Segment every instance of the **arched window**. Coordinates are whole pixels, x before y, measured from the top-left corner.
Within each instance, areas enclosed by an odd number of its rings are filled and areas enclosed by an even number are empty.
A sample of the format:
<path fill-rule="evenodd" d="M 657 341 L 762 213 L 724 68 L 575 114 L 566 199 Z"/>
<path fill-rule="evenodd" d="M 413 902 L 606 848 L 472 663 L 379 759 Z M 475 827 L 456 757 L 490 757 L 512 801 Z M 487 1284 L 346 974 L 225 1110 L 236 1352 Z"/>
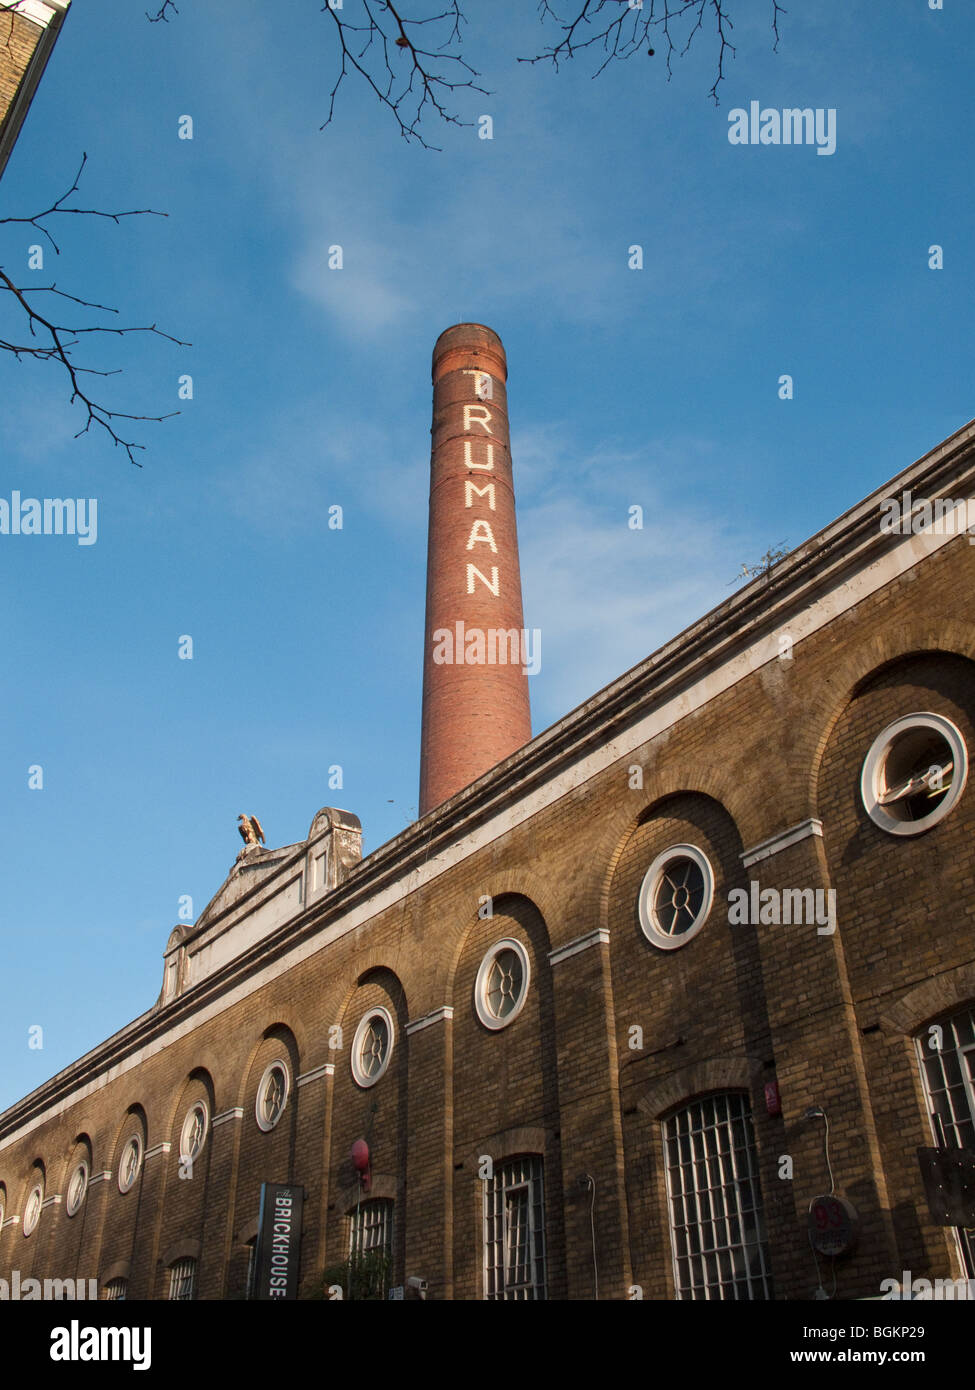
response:
<path fill-rule="evenodd" d="M 121 1277 L 117 1277 L 109 1281 L 104 1285 L 102 1295 L 103 1301 L 125 1301 L 127 1296 L 127 1280 Z"/>
<path fill-rule="evenodd" d="M 171 1267 L 169 1301 L 192 1301 L 195 1293 L 196 1260 L 192 1258 L 184 1258 L 176 1261 Z"/>
<path fill-rule="evenodd" d="M 916 1039 L 919 1061 L 927 1098 L 929 1114 L 936 1146 L 950 1148 L 975 1148 L 975 1003 L 949 1015 L 924 1029 Z M 968 1278 L 975 1278 L 975 1227 L 958 1232 L 961 1262 Z"/>
<path fill-rule="evenodd" d="M 350 1221 L 350 1259 L 354 1261 L 374 1252 L 381 1252 L 387 1257 L 391 1256 L 392 1248 L 393 1216 L 394 1202 L 390 1199 L 371 1199 L 359 1203 L 353 1211 Z"/>
<path fill-rule="evenodd" d="M 484 1295 L 487 1300 L 536 1301 L 546 1299 L 546 1255 L 543 1178 L 543 1158 L 539 1155 L 523 1155 L 494 1165 L 493 1176 L 484 1183 Z"/>
<path fill-rule="evenodd" d="M 675 1284 L 678 1298 L 685 1300 L 749 1300 L 773 1297 L 766 1234 L 750 1105 L 747 1095 L 738 1092 L 705 1096 L 681 1108 L 663 1123 Z"/>

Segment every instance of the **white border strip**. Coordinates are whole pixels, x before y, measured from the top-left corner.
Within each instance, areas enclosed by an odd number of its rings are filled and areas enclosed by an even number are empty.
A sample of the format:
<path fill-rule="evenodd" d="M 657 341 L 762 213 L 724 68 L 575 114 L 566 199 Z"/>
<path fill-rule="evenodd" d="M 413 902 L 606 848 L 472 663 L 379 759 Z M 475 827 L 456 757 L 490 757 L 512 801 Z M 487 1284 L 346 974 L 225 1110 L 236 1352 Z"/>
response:
<path fill-rule="evenodd" d="M 298 1076 L 296 1080 L 296 1086 L 301 1087 L 324 1077 L 331 1077 L 334 1075 L 335 1067 L 333 1063 L 327 1063 Z"/>
<path fill-rule="evenodd" d="M 405 1031 L 409 1036 L 441 1021 L 452 1021 L 454 1011 L 453 1006 L 444 1005 L 417 1019 L 406 1024 Z"/>
<path fill-rule="evenodd" d="M 596 945 L 608 945 L 610 938 L 609 930 L 603 928 L 597 928 L 562 947 L 550 952 L 548 958 L 551 965 L 557 964 Z"/>
<path fill-rule="evenodd" d="M 211 1128 L 214 1129 L 221 1125 L 230 1121 L 242 1120 L 244 1112 L 242 1107 L 235 1107 L 227 1110 L 218 1115 L 214 1116 L 211 1121 Z"/>
<path fill-rule="evenodd" d="M 747 868 L 756 863 L 769 858 L 783 850 L 812 836 L 823 838 L 823 822 L 815 818 L 810 818 L 788 829 L 782 831 L 751 848 L 742 852 L 740 856 L 743 866 Z"/>

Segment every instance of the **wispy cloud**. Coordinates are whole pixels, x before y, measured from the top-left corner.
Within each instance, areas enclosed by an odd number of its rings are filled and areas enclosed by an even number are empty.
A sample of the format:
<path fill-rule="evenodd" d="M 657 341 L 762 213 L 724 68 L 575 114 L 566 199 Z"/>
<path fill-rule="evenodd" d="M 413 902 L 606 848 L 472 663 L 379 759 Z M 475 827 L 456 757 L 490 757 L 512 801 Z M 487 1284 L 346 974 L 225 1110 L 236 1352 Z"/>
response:
<path fill-rule="evenodd" d="M 704 515 L 688 496 L 687 479 L 706 465 L 714 446 L 707 440 L 650 443 L 640 450 L 624 451 L 609 445 L 578 457 L 566 446 L 546 447 L 545 438 L 558 437 L 557 431 L 533 430 L 518 438 L 519 533 L 526 626 L 542 629 L 542 672 L 533 683 L 533 721 L 538 731 L 631 667 L 730 594 L 729 582 L 750 542 L 720 520 Z M 630 506 L 642 507 L 642 528 L 630 528 Z"/>

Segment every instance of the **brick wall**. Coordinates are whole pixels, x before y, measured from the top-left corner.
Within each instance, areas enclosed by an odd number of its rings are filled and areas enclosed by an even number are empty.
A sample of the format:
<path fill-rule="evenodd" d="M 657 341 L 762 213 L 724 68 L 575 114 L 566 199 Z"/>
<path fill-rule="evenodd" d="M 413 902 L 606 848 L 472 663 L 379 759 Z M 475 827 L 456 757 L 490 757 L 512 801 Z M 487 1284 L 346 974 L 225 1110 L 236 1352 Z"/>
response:
<path fill-rule="evenodd" d="M 661 1124 L 675 1108 L 716 1089 L 750 1097 L 776 1297 L 810 1298 L 818 1279 L 804 1227 L 809 1199 L 828 1189 L 821 1120 L 802 1118 L 811 1105 L 827 1111 L 835 1187 L 856 1204 L 862 1224 L 856 1253 L 822 1272 L 842 1297 L 868 1296 L 899 1271 L 958 1277 L 952 1244 L 927 1216 L 913 1148 L 931 1141 L 910 1038 L 930 1018 L 975 997 L 972 957 L 974 792 L 970 786 L 945 820 L 917 838 L 888 837 L 869 823 L 857 791 L 864 753 L 890 720 L 918 709 L 944 713 L 975 739 L 975 627 L 967 616 L 974 555 L 962 536 L 796 645 L 792 660 L 771 662 L 448 870 L 140 1062 L 46 1116 L 22 1138 L 3 1141 L 13 1121 L 0 1116 L 0 1180 L 6 1187 L 8 1220 L 0 1234 L 0 1273 L 101 1276 L 127 1265 L 133 1296 L 167 1297 L 166 1256 L 199 1241 L 201 1297 L 242 1297 L 261 1181 L 297 1181 L 306 1188 L 301 1292 L 320 1295 L 322 1270 L 348 1255 L 348 1214 L 358 1195 L 348 1155 L 355 1138 L 369 1137 L 376 1193 L 396 1201 L 393 1278 L 427 1277 L 432 1298 L 482 1296 L 482 1155 L 543 1154 L 550 1296 L 618 1298 L 638 1284 L 647 1298 L 674 1296 Z M 715 870 L 715 902 L 705 928 L 678 950 L 660 951 L 640 930 L 635 904 L 644 873 L 660 850 L 685 841 L 700 847 Z M 838 931 L 826 936 L 810 925 L 730 925 L 726 895 L 755 879 L 763 888 L 836 888 Z M 532 962 L 529 999 L 511 1026 L 490 1033 L 473 1013 L 474 978 L 485 952 L 502 936 L 518 939 Z M 46 1195 L 61 1193 L 83 1145 L 109 1180 L 94 1183 L 77 1217 L 52 1203 L 29 1238 L 8 1218 L 22 1214 L 35 1163 L 46 1167 Z M 348 1055 L 358 1020 L 377 1005 L 391 1013 L 397 1037 L 389 1069 L 373 1088 L 355 1084 Z M 220 1118 L 192 1180 L 178 1178 L 179 1133 L 187 1108 L 200 1096 Z M 274 1131 L 261 1133 L 253 1116 L 257 1086 L 269 1061 L 285 1057 L 293 1078 L 287 1111 Z M 134 1191 L 120 1194 L 116 1175 L 123 1141 L 142 1126 L 150 1154 Z M 741 853 L 812 817 L 824 828 L 745 869 Z M 779 1082 L 783 1115 L 765 1113 L 764 1083 Z M 606 738 L 646 712 L 633 707 Z M 494 916 L 478 916 L 483 897 L 492 898 Z M 190 1009 L 193 992 L 167 1009 Z"/>

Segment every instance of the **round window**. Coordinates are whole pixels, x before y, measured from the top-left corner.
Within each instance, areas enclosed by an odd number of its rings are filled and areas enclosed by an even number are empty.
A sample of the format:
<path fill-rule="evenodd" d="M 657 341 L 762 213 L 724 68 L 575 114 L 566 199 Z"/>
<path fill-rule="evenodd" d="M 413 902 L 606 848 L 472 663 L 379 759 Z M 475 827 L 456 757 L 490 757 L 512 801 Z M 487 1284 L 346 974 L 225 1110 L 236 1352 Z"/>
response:
<path fill-rule="evenodd" d="M 704 854 L 694 846 L 682 844 L 670 848 L 656 857 L 648 869 L 641 886 L 638 902 L 638 911 L 641 928 L 649 940 L 660 949 L 675 949 L 685 944 L 703 927 L 713 902 L 714 876 L 710 863 Z"/>
<path fill-rule="evenodd" d="M 23 1235 L 27 1236 L 31 1235 L 38 1223 L 42 1207 L 43 1199 L 42 1187 L 38 1185 L 33 1188 L 28 1197 L 23 1216 Z"/>
<path fill-rule="evenodd" d="M 358 1085 L 365 1087 L 371 1086 L 378 1081 L 388 1068 L 394 1043 L 395 1033 L 392 1016 L 385 1008 L 377 1008 L 364 1015 L 357 1028 L 352 1044 L 351 1065 L 353 1076 Z"/>
<path fill-rule="evenodd" d="M 132 1136 L 125 1145 L 120 1162 L 118 1176 L 118 1182 L 119 1190 L 124 1193 L 129 1191 L 133 1186 L 139 1174 L 142 1158 L 142 1142 L 138 1136 Z"/>
<path fill-rule="evenodd" d="M 269 1131 L 275 1127 L 284 1111 L 286 1105 L 290 1087 L 290 1079 L 288 1069 L 283 1061 L 276 1061 L 269 1065 L 265 1071 L 258 1087 L 256 1103 L 256 1117 L 259 1127 L 264 1131 Z"/>
<path fill-rule="evenodd" d="M 196 1102 L 185 1115 L 180 1138 L 180 1162 L 191 1161 L 197 1158 L 203 1149 L 208 1130 L 208 1110 L 204 1103 Z"/>
<path fill-rule="evenodd" d="M 88 1186 L 89 1170 L 87 1162 L 82 1161 L 74 1169 L 69 1180 L 66 1196 L 66 1211 L 68 1216 L 74 1216 L 80 1208 L 84 1200 Z"/>
<path fill-rule="evenodd" d="M 482 961 L 475 981 L 475 1007 L 479 1019 L 488 1029 L 497 1030 L 512 1022 L 524 1007 L 530 981 L 530 961 L 526 950 L 518 940 L 505 939 L 495 943 Z"/>
<path fill-rule="evenodd" d="M 932 713 L 916 713 L 905 716 L 888 726 L 878 735 L 867 754 L 861 774 L 861 797 L 870 819 L 880 828 L 893 835 L 915 835 L 927 830 L 946 816 L 960 797 L 967 778 L 968 765 L 966 744 L 958 728 L 948 718 Z"/>

